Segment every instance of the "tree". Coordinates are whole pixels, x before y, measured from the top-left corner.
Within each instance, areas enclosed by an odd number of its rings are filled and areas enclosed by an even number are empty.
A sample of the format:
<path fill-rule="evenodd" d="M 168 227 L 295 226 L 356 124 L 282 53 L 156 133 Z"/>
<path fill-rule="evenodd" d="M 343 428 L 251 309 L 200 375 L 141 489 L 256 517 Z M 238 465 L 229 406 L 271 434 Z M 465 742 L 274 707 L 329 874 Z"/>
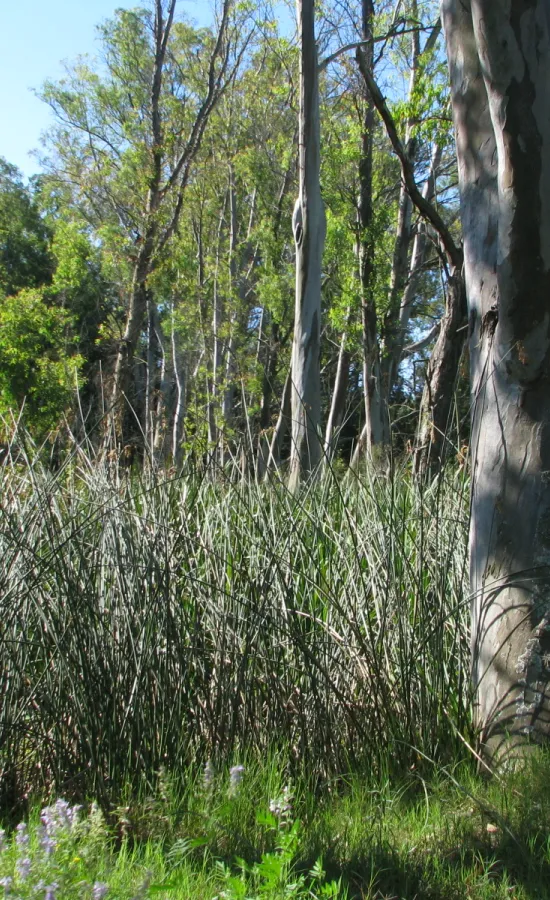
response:
<path fill-rule="evenodd" d="M 548 597 L 550 550 L 550 99 L 550 3 L 546 0 L 442 0 L 441 8 L 450 72 L 458 157 L 465 268 L 469 313 L 472 407 L 472 483 L 470 545 L 473 674 L 478 718 L 487 758 L 509 754 L 513 747 L 550 736 L 550 603 Z"/>
<path fill-rule="evenodd" d="M 30 288 L 20 291 L 17 295 L 0 299 L 0 415 L 7 417 L 10 412 L 16 415 L 23 409 L 25 422 L 39 439 L 57 427 L 62 415 L 70 406 L 76 386 L 78 373 L 82 363 L 81 357 L 71 352 L 69 337 L 70 317 L 66 311 L 47 303 L 43 290 Z"/>
<path fill-rule="evenodd" d="M 144 434 L 148 427 L 146 412 L 141 416 L 136 377 L 136 351 L 148 322 L 158 314 L 150 280 L 178 229 L 186 191 L 211 113 L 238 68 L 248 40 L 239 33 L 243 22 L 231 22 L 232 0 L 224 0 L 217 32 L 196 31 L 184 22 L 175 22 L 176 0 L 154 0 L 152 14 L 146 10 L 117 11 L 116 18 L 101 28 L 105 67 L 101 76 L 82 61 L 69 70 L 68 77 L 58 84 L 46 83 L 42 96 L 52 107 L 59 123 L 51 138 L 55 151 L 52 168 L 65 183 L 73 185 L 74 199 L 99 234 L 103 243 L 118 255 L 124 278 L 127 310 L 123 334 L 118 338 L 111 399 L 116 407 L 125 396 L 134 404 Z M 116 431 L 125 431 L 119 417 Z"/>
<path fill-rule="evenodd" d="M 300 45 L 299 177 L 299 194 L 293 214 L 293 229 L 296 247 L 296 295 L 294 337 L 292 353 L 292 423 L 291 484 L 295 485 L 300 475 L 311 473 L 321 460 L 320 424 L 321 416 L 320 363 L 321 269 L 326 226 L 320 183 L 320 129 L 317 50 L 315 38 L 314 0 L 297 0 L 297 10 Z"/>
<path fill-rule="evenodd" d="M 0 156 L 0 293 L 11 295 L 24 288 L 35 288 L 50 281 L 53 268 L 53 263 L 49 248 L 49 236 L 48 229 L 40 215 L 31 190 L 24 185 L 21 174 L 16 168 Z"/>

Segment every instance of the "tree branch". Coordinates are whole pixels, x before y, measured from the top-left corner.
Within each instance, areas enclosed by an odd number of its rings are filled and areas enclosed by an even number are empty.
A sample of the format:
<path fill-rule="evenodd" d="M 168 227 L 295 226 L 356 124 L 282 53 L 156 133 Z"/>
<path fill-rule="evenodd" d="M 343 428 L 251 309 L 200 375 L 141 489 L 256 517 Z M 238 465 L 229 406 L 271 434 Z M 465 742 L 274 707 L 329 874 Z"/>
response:
<path fill-rule="evenodd" d="M 438 335 L 441 327 L 440 322 L 437 322 L 430 330 L 427 335 L 418 341 L 404 347 L 401 356 L 401 361 L 413 355 L 428 346 Z"/>
<path fill-rule="evenodd" d="M 394 119 L 380 90 L 364 60 L 364 55 L 359 47 L 357 54 L 357 58 L 360 70 L 375 106 L 384 122 L 388 136 L 394 151 L 400 162 L 402 177 L 410 197 L 412 201 L 420 213 L 432 226 L 438 234 L 446 254 L 452 266 L 459 271 L 462 267 L 463 259 L 462 249 L 456 245 L 447 226 L 433 205 L 423 196 L 416 183 L 412 164 L 399 137 Z"/>

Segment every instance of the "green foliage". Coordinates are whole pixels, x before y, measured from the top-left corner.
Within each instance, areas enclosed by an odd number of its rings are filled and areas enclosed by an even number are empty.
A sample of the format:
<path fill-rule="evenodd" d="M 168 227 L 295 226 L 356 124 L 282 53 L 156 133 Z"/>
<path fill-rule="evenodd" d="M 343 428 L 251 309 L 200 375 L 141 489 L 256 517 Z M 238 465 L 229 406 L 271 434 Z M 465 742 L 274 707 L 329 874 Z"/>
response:
<path fill-rule="evenodd" d="M 0 298 L 0 414 L 6 417 L 12 412 L 17 416 L 19 410 L 24 406 L 24 419 L 39 436 L 56 427 L 62 414 L 69 405 L 77 385 L 78 373 L 82 363 L 82 358 L 70 350 L 69 329 L 72 319 L 67 311 L 48 304 L 44 291 L 27 289 L 11 297 Z"/>
<path fill-rule="evenodd" d="M 25 288 L 36 288 L 48 282 L 52 272 L 52 261 L 48 245 L 49 236 L 47 227 L 41 218 L 30 189 L 24 185 L 21 173 L 0 156 L 0 295 L 12 295 Z"/>
<path fill-rule="evenodd" d="M 236 791 L 225 766 L 218 774 L 207 768 L 201 781 L 195 769 L 181 770 L 171 786 L 166 771 L 160 773 L 146 800 L 115 810 L 105 819 L 95 803 L 81 811 L 60 800 L 40 811 L 36 810 L 9 835 L 0 831 L 0 883 L 5 893 L 27 898 L 49 895 L 49 900 L 77 897 L 131 900 L 159 897 L 187 900 L 268 900 L 360 897 L 371 900 L 392 896 L 401 900 L 535 900 L 549 898 L 550 758 L 539 748 L 516 772 L 486 780 L 475 774 L 472 762 L 458 761 L 447 767 L 432 766 L 422 774 L 414 768 L 397 783 L 358 769 L 312 792 L 307 775 L 300 781 L 298 798 L 278 789 L 285 766 L 281 756 L 246 765 Z M 139 818 L 140 830 L 132 828 Z"/>
<path fill-rule="evenodd" d="M 294 860 L 300 844 L 300 827 L 297 821 L 283 828 L 273 814 L 259 815 L 259 824 L 276 831 L 277 837 L 276 846 L 273 851 L 263 853 L 260 860 L 252 864 L 247 863 L 245 859 L 237 859 L 239 874 L 234 874 L 231 868 L 222 862 L 217 865 L 223 881 L 224 890 L 220 896 L 232 900 L 284 900 L 284 898 L 312 898 L 312 900 L 337 900 L 346 896 L 339 883 L 335 882 L 326 883 L 321 860 L 317 861 L 308 873 L 296 873 L 294 865 Z"/>

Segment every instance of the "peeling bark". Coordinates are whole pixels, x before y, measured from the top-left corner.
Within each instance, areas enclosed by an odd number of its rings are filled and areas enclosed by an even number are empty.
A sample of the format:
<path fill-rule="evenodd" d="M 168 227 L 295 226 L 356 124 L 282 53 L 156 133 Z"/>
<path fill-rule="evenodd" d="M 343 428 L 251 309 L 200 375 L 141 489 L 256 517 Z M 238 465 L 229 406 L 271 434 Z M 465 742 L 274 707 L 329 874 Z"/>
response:
<path fill-rule="evenodd" d="M 442 11 L 451 77 L 458 157 L 469 313 L 472 378 L 472 489 L 470 541 L 473 681 L 485 755 L 490 759 L 522 751 L 527 740 L 539 741 L 550 736 L 550 460 L 550 100 L 550 5 L 547 0 L 490 1 L 442 0 Z"/>

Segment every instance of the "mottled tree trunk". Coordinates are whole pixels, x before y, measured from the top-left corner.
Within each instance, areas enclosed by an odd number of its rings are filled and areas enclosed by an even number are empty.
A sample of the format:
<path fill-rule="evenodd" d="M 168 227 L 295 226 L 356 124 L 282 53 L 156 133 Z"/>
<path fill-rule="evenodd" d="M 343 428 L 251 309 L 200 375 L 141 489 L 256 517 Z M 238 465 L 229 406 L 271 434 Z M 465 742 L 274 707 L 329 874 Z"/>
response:
<path fill-rule="evenodd" d="M 320 187 L 320 133 L 317 54 L 314 23 L 314 0 L 297 0 L 297 12 L 300 40 L 300 118 L 299 141 L 299 195 L 294 209 L 293 228 L 296 247 L 296 294 L 294 336 L 292 355 L 292 442 L 290 466 L 290 488 L 296 487 L 301 476 L 313 473 L 321 458 L 320 417 L 321 413 L 320 360 L 321 268 L 326 226 L 324 209 Z"/>
<path fill-rule="evenodd" d="M 550 734 L 550 178 L 550 3 L 546 0 L 442 0 L 442 15 L 447 41 L 458 152 L 466 280 L 469 308 L 473 416 L 470 557 L 471 562 L 473 679 L 486 757 L 493 758 L 524 744 L 527 736 L 537 741 Z"/>

